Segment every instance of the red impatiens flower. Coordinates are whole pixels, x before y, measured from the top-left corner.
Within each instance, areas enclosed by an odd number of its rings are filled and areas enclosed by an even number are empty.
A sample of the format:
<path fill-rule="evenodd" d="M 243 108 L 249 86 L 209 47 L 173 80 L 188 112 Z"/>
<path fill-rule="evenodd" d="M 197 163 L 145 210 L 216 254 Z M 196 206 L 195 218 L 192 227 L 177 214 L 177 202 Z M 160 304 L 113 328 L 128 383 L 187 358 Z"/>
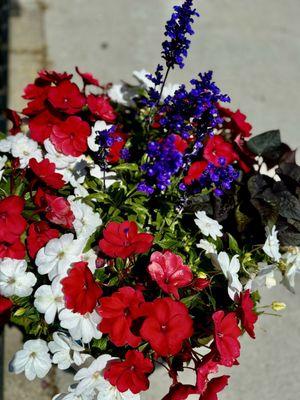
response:
<path fill-rule="evenodd" d="M 220 115 L 223 119 L 222 128 L 225 134 L 225 137 L 229 139 L 233 144 L 236 150 L 239 155 L 239 164 L 243 170 L 247 173 L 250 171 L 250 167 L 254 164 L 254 160 L 255 156 L 248 148 L 246 144 L 245 138 L 249 138 L 251 135 L 252 126 L 246 121 L 246 116 L 238 110 L 234 112 L 229 109 L 218 106 Z"/>
<path fill-rule="evenodd" d="M 137 394 L 148 389 L 149 387 L 149 381 L 148 376 L 153 370 L 153 365 L 150 359 L 144 357 L 143 353 L 136 350 L 130 350 L 126 353 L 124 361 L 113 360 L 109 362 L 104 372 L 104 378 L 109 381 L 111 385 L 116 386 L 118 390 L 122 393 L 130 390 L 133 394 Z"/>
<path fill-rule="evenodd" d="M 43 85 L 41 86 L 34 83 L 27 85 L 24 90 L 23 99 L 32 100 L 28 103 L 26 108 L 22 110 L 22 113 L 26 115 L 31 116 L 35 115 L 39 113 L 46 108 L 46 106 L 45 102 L 47 98 L 50 87 L 51 86 L 47 86 Z"/>
<path fill-rule="evenodd" d="M 201 396 L 201 400 L 218 400 L 218 398 L 217 393 L 221 392 L 228 384 L 228 382 L 229 376 L 225 375 L 223 376 L 211 379 L 208 383 L 206 389 L 202 394 Z"/>
<path fill-rule="evenodd" d="M 190 185 L 195 181 L 199 179 L 206 168 L 208 164 L 207 161 L 196 161 L 190 165 L 187 175 L 185 176 L 183 180 L 186 185 Z"/>
<path fill-rule="evenodd" d="M 68 272 L 68 276 L 61 280 L 62 290 L 64 294 L 65 302 L 67 308 L 84 315 L 84 314 L 93 312 L 102 293 L 102 290 L 95 281 L 93 275 L 88 266 L 88 262 L 77 262 L 72 265 L 72 269 Z"/>
<path fill-rule="evenodd" d="M 0 200 L 0 240 L 7 241 L 14 241 L 25 231 L 26 227 L 26 221 L 21 214 L 23 210 L 25 204 L 24 199 L 15 195 L 13 195 Z"/>
<path fill-rule="evenodd" d="M 35 222 L 30 225 L 28 230 L 27 241 L 27 246 L 28 252 L 31 258 L 35 258 L 38 251 L 47 244 L 50 239 L 57 238 L 59 237 L 59 230 L 50 228 L 47 222 L 43 221 L 39 222 Z"/>
<path fill-rule="evenodd" d="M 180 152 L 180 153 L 184 153 L 188 146 L 188 143 L 178 135 L 177 134 L 173 134 L 174 139 L 174 143 L 176 150 Z"/>
<path fill-rule="evenodd" d="M 84 121 L 78 116 L 71 116 L 64 121 L 57 125 L 53 126 L 50 136 L 51 141 L 59 152 L 76 157 L 81 156 L 87 149 L 87 139 L 91 132 L 90 128 L 88 123 Z"/>
<path fill-rule="evenodd" d="M 179 383 L 176 384 L 171 386 L 170 389 L 169 393 L 165 396 L 164 396 L 162 400 L 186 400 L 189 396 L 194 394 L 198 394 L 197 390 L 194 386 L 190 385 L 186 385 Z"/>
<path fill-rule="evenodd" d="M 49 85 L 52 83 L 56 84 L 56 85 L 65 80 L 70 80 L 73 76 L 73 74 L 70 74 L 66 72 L 60 73 L 55 71 L 47 70 L 43 69 L 38 72 L 38 78 L 36 78 L 35 83 L 41 85 Z"/>
<path fill-rule="evenodd" d="M 249 335 L 250 337 L 255 338 L 254 328 L 254 324 L 255 324 L 259 316 L 255 313 L 254 308 L 254 303 L 252 299 L 250 294 L 250 290 L 246 290 L 245 292 L 240 294 L 239 305 L 239 309 L 238 307 L 237 314 L 238 316 L 241 321 L 243 327 Z"/>
<path fill-rule="evenodd" d="M 210 137 L 204 148 L 203 157 L 209 162 L 213 164 L 218 167 L 223 166 L 230 164 L 239 159 L 237 153 L 235 152 L 231 143 L 225 141 L 221 135 L 215 135 Z"/>
<path fill-rule="evenodd" d="M 103 120 L 108 123 L 113 123 L 115 120 L 117 115 L 110 103 L 109 98 L 106 96 L 98 96 L 91 94 L 87 96 L 87 103 L 90 110 L 93 115 Z"/>
<path fill-rule="evenodd" d="M 208 354 L 204 356 L 201 362 L 197 367 L 197 389 L 200 394 L 204 393 L 207 388 L 207 387 L 209 380 L 208 375 L 212 373 L 217 373 L 218 371 L 218 364 L 214 359 L 215 355 L 213 351 Z"/>
<path fill-rule="evenodd" d="M 220 116 L 224 119 L 223 124 L 224 129 L 229 130 L 230 130 L 230 134 L 234 137 L 240 135 L 244 137 L 250 137 L 251 135 L 252 125 L 246 121 L 246 115 L 245 115 L 239 110 L 238 110 L 234 112 L 230 109 L 219 106 L 218 108 L 219 110 Z"/>
<path fill-rule="evenodd" d="M 155 280 L 162 290 L 167 293 L 173 294 L 176 299 L 179 299 L 178 289 L 186 286 L 190 284 L 193 278 L 192 272 L 189 266 L 183 264 L 183 261 L 181 257 L 169 251 L 164 252 L 166 253 L 155 252 L 151 255 L 150 264 L 148 267 L 148 270 L 153 280 Z"/>
<path fill-rule="evenodd" d="M 25 259 L 26 251 L 24 244 L 18 239 L 11 241 L 0 240 L 0 259 L 6 257 L 14 259 L 18 259 L 20 260 Z"/>
<path fill-rule="evenodd" d="M 237 318 L 235 313 L 231 312 L 225 315 L 224 311 L 217 311 L 212 316 L 214 323 L 214 337 L 216 348 L 219 354 L 220 360 L 220 364 L 227 366 L 232 366 L 240 354 L 240 344 L 238 338 L 242 333 L 238 325 Z"/>
<path fill-rule="evenodd" d="M 73 83 L 68 80 L 64 80 L 56 86 L 50 88 L 49 90 L 48 99 L 52 106 L 57 109 L 66 113 L 67 114 L 75 114 L 81 111 L 86 102 L 85 96 L 81 93 L 77 85 Z"/>
<path fill-rule="evenodd" d="M 97 309 L 97 311 L 102 318 L 99 328 L 101 332 L 109 334 L 110 340 L 111 342 L 120 347 L 128 344 L 133 347 L 140 345 L 141 338 L 132 332 L 133 321 L 141 316 L 141 311 L 140 307 L 144 302 L 144 298 L 141 292 L 130 287 L 123 287 L 110 296 L 101 298 L 100 303 L 101 304 Z"/>
<path fill-rule="evenodd" d="M 197 278 L 193 283 L 192 287 L 197 291 L 201 291 L 205 289 L 206 287 L 210 286 L 210 280 L 205 278 Z"/>
<path fill-rule="evenodd" d="M 80 72 L 79 67 L 78 69 L 77 65 L 75 69 L 78 74 L 79 74 L 83 81 L 84 85 L 91 85 L 98 86 L 99 88 L 100 84 L 99 81 L 90 73 L 84 73 Z"/>
<path fill-rule="evenodd" d="M 100 240 L 99 243 L 100 250 L 104 253 L 113 258 L 119 257 L 124 259 L 131 256 L 138 254 L 146 253 L 151 247 L 154 239 L 152 235 L 147 233 L 138 233 L 138 228 L 135 222 L 131 221 L 125 221 L 121 223 L 113 222 L 109 223 L 103 232 L 103 239 Z"/>
<path fill-rule="evenodd" d="M 2 296 L 0 296 L 0 326 L 4 324 L 9 317 L 10 311 L 11 307 L 12 309 L 13 304 L 11 300 Z"/>
<path fill-rule="evenodd" d="M 123 148 L 126 142 L 126 134 L 125 134 L 121 132 L 115 132 L 110 135 L 115 141 L 109 149 L 109 153 L 107 155 L 106 159 L 108 163 L 113 164 L 117 163 L 119 160 L 121 156 L 121 151 Z"/>
<path fill-rule="evenodd" d="M 22 123 L 21 119 L 19 115 L 16 111 L 9 109 L 7 109 L 5 113 L 7 118 L 7 119 L 11 121 L 13 125 L 9 130 L 10 134 L 14 135 L 20 132 L 21 130 L 21 123 Z"/>
<path fill-rule="evenodd" d="M 46 211 L 46 218 L 50 221 L 54 223 L 62 226 L 66 228 L 72 228 L 74 219 L 75 219 L 74 215 L 71 209 L 70 204 L 67 199 L 49 194 L 45 192 L 39 187 L 36 194 L 34 200 L 36 205 L 40 207 L 42 210 Z"/>
<path fill-rule="evenodd" d="M 175 301 L 170 298 L 155 299 L 152 303 L 146 303 L 143 307 L 143 313 L 146 318 L 141 328 L 140 333 L 143 338 L 149 342 L 153 350 L 160 356 L 171 356 L 177 354 L 181 349 L 184 341 L 192 336 L 193 332 L 193 321 L 189 315 L 187 307 L 183 303 Z"/>
<path fill-rule="evenodd" d="M 39 162 L 35 159 L 31 158 L 29 162 L 29 166 L 36 176 L 37 176 L 49 186 L 55 189 L 59 189 L 63 187 L 65 185 L 65 181 L 63 180 L 63 176 L 55 171 L 56 166 L 46 158 Z"/>
<path fill-rule="evenodd" d="M 42 144 L 47 138 L 49 138 L 52 132 L 53 126 L 58 124 L 62 121 L 47 110 L 45 110 L 40 113 L 32 118 L 30 118 L 28 123 L 30 134 L 30 138 Z"/>

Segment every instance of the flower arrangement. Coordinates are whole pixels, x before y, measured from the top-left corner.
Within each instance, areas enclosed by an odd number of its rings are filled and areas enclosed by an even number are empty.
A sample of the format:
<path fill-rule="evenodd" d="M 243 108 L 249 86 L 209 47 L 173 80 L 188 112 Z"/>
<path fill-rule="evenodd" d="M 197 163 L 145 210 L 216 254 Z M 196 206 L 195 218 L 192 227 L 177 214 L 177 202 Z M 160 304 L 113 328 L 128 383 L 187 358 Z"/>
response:
<path fill-rule="evenodd" d="M 72 74 L 44 70 L 25 88 L 23 96 L 28 105 L 19 113 L 8 109 L 7 116 L 12 123 L 8 133 L 0 136 L 0 320 L 18 326 L 24 335 L 24 347 L 15 354 L 10 364 L 11 372 L 25 373 L 27 379 L 44 378 L 55 365 L 62 370 L 75 369 L 74 383 L 67 392 L 54 395 L 56 400 L 89 399 L 127 400 L 140 399 L 140 393 L 149 389 L 149 376 L 159 367 L 165 368 L 170 376 L 170 388 L 162 400 L 183 400 L 193 393 L 203 400 L 214 400 L 228 382 L 229 375 L 211 377 L 222 366 L 231 367 L 238 364 L 240 349 L 239 337 L 245 332 L 255 339 L 254 324 L 266 308 L 259 306 L 261 286 L 273 287 L 279 279 L 289 290 L 294 291 L 295 274 L 300 271 L 300 210 L 299 195 L 300 167 L 295 164 L 295 152 L 281 142 L 279 131 L 271 131 L 251 138 L 251 126 L 240 111 L 232 111 L 223 105 L 231 100 L 213 82 L 212 72 L 201 74 L 191 81 L 191 87 L 166 84 L 169 71 L 175 67 L 183 68 L 189 47 L 193 20 L 199 16 L 191 0 L 185 0 L 181 6 L 174 7 L 174 13 L 167 23 L 162 51 L 164 66 L 159 65 L 153 75 L 143 71 L 134 73 L 138 84 L 101 85 L 91 74 L 75 69 L 82 82 L 81 87 L 72 81 Z M 187 367 L 195 372 L 194 384 L 183 384 L 179 374 Z M 271 305 L 276 312 L 285 306 L 275 302 Z"/>

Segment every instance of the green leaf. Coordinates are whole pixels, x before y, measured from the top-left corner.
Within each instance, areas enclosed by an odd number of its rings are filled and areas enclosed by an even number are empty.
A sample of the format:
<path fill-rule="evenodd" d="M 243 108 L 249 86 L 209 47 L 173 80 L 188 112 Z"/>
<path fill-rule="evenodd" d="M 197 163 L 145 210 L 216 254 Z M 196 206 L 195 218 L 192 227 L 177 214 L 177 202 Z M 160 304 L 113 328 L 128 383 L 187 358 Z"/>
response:
<path fill-rule="evenodd" d="M 212 335 L 210 336 L 198 339 L 197 342 L 200 345 L 198 346 L 203 346 L 207 345 L 212 341 L 213 337 Z"/>
<path fill-rule="evenodd" d="M 240 249 L 236 240 L 232 235 L 228 233 L 229 241 L 229 249 L 238 254 L 240 253 Z"/>
<path fill-rule="evenodd" d="M 114 167 L 114 170 L 119 171 L 132 171 L 136 172 L 139 171 L 139 168 L 137 164 L 131 163 L 123 163 L 125 164 L 121 164 Z"/>
<path fill-rule="evenodd" d="M 108 343 L 108 337 L 106 336 L 99 339 L 94 339 L 92 343 L 92 347 L 95 348 L 96 348 L 102 351 L 106 350 Z"/>

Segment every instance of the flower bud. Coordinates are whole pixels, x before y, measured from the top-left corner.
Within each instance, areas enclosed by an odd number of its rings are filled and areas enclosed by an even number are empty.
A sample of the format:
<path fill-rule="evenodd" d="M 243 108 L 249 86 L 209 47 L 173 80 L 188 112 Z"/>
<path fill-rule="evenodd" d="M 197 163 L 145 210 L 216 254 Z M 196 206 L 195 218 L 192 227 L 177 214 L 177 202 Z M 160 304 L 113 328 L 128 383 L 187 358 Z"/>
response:
<path fill-rule="evenodd" d="M 279 302 L 276 301 L 272 302 L 271 306 L 274 311 L 281 311 L 285 309 L 286 308 L 286 304 L 282 302 Z"/>

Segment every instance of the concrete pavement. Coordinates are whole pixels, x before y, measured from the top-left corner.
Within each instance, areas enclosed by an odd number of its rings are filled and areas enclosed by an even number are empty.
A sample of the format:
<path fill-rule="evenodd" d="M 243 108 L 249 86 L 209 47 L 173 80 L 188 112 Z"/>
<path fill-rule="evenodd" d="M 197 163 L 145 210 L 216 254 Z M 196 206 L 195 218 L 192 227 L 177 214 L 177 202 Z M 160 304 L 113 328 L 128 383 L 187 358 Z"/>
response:
<path fill-rule="evenodd" d="M 186 82 L 200 71 L 214 69 L 216 81 L 221 88 L 232 97 L 234 107 L 238 107 L 247 114 L 256 134 L 268 129 L 281 128 L 284 139 L 294 147 L 300 144 L 298 125 L 299 121 L 300 57 L 300 0 L 196 0 L 201 17 L 195 26 L 196 34 L 193 38 L 192 46 L 185 70 L 172 73 L 171 82 Z M 22 103 L 20 97 L 23 87 L 34 78 L 36 70 L 45 67 L 61 70 L 72 70 L 76 64 L 84 71 L 93 72 L 102 82 L 123 80 L 131 80 L 131 70 L 145 68 L 153 70 L 158 62 L 164 22 L 169 16 L 174 0 L 112 0 L 14 0 L 11 22 L 11 54 L 10 107 L 21 109 Z M 257 337 L 255 341 L 245 336 L 240 361 L 241 365 L 225 372 L 232 375 L 229 387 L 220 395 L 220 399 L 242 400 L 295 400 L 299 397 L 300 387 L 298 378 L 300 349 L 299 335 L 300 329 L 300 281 L 298 280 L 298 295 L 292 295 L 282 287 L 264 293 L 262 304 L 270 304 L 273 299 L 286 302 L 288 307 L 281 318 L 266 316 L 261 318 L 257 328 Z M 39 381 L 34 385 L 25 382 L 24 377 L 9 375 L 6 380 L 5 399 L 34 400 L 49 400 L 49 391 L 41 390 Z M 153 380 L 153 391 L 141 397 L 145 400 L 158 400 L 166 390 L 168 379 L 161 371 Z M 10 358 L 15 350 L 18 334 L 9 331 L 6 358 Z M 63 389 L 70 377 L 59 374 L 58 385 Z"/>

